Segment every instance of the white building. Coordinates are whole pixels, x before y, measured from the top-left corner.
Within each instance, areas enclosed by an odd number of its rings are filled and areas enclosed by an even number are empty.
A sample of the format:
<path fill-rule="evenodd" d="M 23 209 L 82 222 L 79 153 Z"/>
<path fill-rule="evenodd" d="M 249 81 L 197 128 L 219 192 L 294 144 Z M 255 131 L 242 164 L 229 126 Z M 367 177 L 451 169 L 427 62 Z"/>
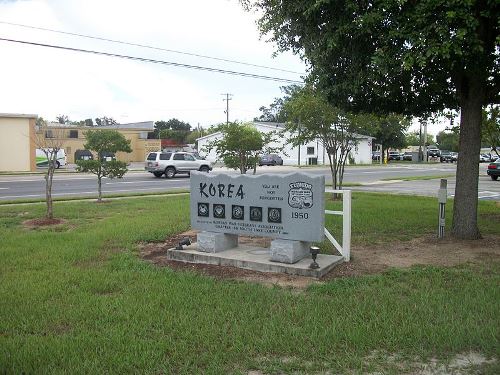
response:
<path fill-rule="evenodd" d="M 292 135 L 288 132 L 285 132 L 282 137 L 279 137 L 279 141 L 271 144 L 270 147 L 280 147 L 284 146 L 283 152 L 279 153 L 283 160 L 283 165 L 310 165 L 314 164 L 325 165 L 329 164 L 328 156 L 325 149 L 320 141 L 318 140 L 304 144 L 299 147 L 291 145 L 289 141 Z M 351 158 L 355 164 L 372 164 L 372 143 L 373 137 L 362 135 L 357 135 L 358 139 L 358 144 L 351 152 Z M 201 155 L 205 156 L 208 161 L 215 162 L 217 158 L 216 150 L 212 149 L 209 154 L 203 151 L 209 142 L 222 138 L 222 132 L 217 132 L 197 139 L 198 143 L 198 149 Z M 281 132 L 284 128 L 284 124 L 280 123 L 269 123 L 251 122 L 260 133 Z M 347 162 L 349 164 L 349 157 Z"/>

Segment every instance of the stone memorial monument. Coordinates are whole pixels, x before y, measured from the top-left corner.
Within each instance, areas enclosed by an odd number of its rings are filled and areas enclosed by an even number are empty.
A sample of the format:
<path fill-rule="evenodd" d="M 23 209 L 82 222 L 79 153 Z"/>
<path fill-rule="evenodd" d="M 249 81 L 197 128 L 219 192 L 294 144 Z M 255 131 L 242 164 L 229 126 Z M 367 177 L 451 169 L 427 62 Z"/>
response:
<path fill-rule="evenodd" d="M 197 237 L 198 251 L 213 253 L 237 247 L 239 235 L 270 237 L 274 239 L 271 243 L 270 252 L 271 261 L 293 264 L 308 255 L 311 242 L 322 242 L 324 234 L 324 213 L 325 208 L 324 197 L 325 185 L 324 176 L 314 176 L 298 173 L 283 175 L 220 175 L 192 172 L 190 180 L 191 193 L 190 208 L 192 229 L 202 230 Z"/>

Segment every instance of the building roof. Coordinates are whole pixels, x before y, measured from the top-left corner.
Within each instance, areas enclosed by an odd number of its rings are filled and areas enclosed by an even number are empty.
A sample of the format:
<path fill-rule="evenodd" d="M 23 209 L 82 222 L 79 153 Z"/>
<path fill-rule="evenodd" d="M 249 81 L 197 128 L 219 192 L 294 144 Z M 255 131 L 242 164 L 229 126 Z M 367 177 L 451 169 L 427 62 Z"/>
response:
<path fill-rule="evenodd" d="M 106 126 L 81 126 L 73 124 L 61 124 L 57 122 L 52 122 L 48 123 L 48 126 L 53 127 L 58 127 L 88 129 L 105 129 L 128 130 L 152 131 L 154 131 L 154 121 L 145 121 L 143 122 L 131 123 L 110 125 Z"/>
<path fill-rule="evenodd" d="M 286 123 L 264 122 L 250 122 L 257 128 L 262 128 L 263 127 L 276 130 L 285 130 Z M 218 131 L 199 138 L 197 138 L 197 141 L 206 139 L 207 138 L 211 138 L 220 135 L 221 133 L 222 132 Z M 355 133 L 356 134 L 352 134 L 357 138 L 362 139 L 374 139 L 374 137 Z"/>
<path fill-rule="evenodd" d="M 10 113 L 0 113 L 0 119 L 1 117 L 8 118 L 35 118 L 35 119 L 39 116 L 36 114 L 28 114 Z"/>
<path fill-rule="evenodd" d="M 148 131 L 153 131 L 155 126 L 155 125 L 153 121 L 144 121 L 142 122 L 129 123 L 123 124 L 119 124 L 103 126 L 98 126 L 99 129 L 130 129 Z"/>

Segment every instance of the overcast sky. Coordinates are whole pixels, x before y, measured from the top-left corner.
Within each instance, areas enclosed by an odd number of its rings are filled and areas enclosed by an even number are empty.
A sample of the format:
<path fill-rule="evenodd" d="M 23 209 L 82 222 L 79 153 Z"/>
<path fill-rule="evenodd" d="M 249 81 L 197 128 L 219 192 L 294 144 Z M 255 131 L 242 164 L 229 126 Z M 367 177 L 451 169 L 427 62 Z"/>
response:
<path fill-rule="evenodd" d="M 50 120 L 61 114 L 68 115 L 71 120 L 110 116 L 123 123 L 128 122 L 169 119 L 173 117 L 189 122 L 193 127 L 199 124 L 205 127 L 226 120 L 223 92 L 233 94 L 229 107 L 230 120 L 250 120 L 259 115 L 258 107 L 270 104 L 275 97 L 281 96 L 280 88 L 284 83 L 221 74 L 46 48 L 0 41 L 1 54 L 0 65 L 0 112 L 15 113 L 34 113 Z M 255 14 L 244 12 L 237 0 L 207 0 L 153 1 L 102 0 L 0 1 L 0 21 L 41 27 L 211 56 L 304 73 L 306 68 L 299 58 L 288 53 L 272 58 L 274 46 L 259 39 Z M 300 74 L 258 68 L 172 53 L 24 28 L 0 23 L 0 37 L 94 50 L 290 79 L 300 80 Z"/>
<path fill-rule="evenodd" d="M 280 87 L 287 84 L 276 82 L 94 55 L 0 41 L 0 112 L 13 113 L 34 113 L 49 120 L 55 120 L 56 116 L 63 114 L 74 120 L 106 116 L 115 118 L 120 123 L 176 118 L 188 122 L 194 127 L 198 124 L 204 127 L 225 121 L 225 103 L 221 94 L 228 93 L 233 95 L 229 105 L 229 121 L 242 121 L 251 120 L 260 114 L 259 107 L 269 105 L 275 97 L 281 96 Z M 139 1 L 119 0 L 32 0 L 22 1 L 0 0 L 0 21 L 46 28 L 227 59 L 292 71 L 305 74 L 306 66 L 298 57 L 288 53 L 272 57 L 275 46 L 260 39 L 256 24 L 257 15 L 244 11 L 237 0 L 146 0 Z M 301 80 L 301 74 L 265 69 L 144 48 L 66 35 L 0 23 L 0 37 L 100 51 L 296 80 Z M 435 134 L 444 128 L 444 124 L 430 124 L 428 133 Z M 411 130 L 419 128 L 415 121 Z"/>

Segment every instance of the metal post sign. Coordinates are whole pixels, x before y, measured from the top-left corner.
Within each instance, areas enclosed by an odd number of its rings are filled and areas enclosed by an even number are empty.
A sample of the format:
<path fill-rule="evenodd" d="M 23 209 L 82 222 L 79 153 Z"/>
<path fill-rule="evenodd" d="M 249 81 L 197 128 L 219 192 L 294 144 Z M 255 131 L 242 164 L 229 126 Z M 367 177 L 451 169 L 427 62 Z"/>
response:
<path fill-rule="evenodd" d="M 310 242 L 318 242 L 323 240 L 324 232 L 324 214 L 325 206 L 324 199 L 325 183 L 324 176 L 313 176 L 300 173 L 281 175 L 261 175 L 257 176 L 214 174 L 192 172 L 190 180 L 191 195 L 190 208 L 192 228 L 206 231 L 253 236 L 261 236 Z"/>

